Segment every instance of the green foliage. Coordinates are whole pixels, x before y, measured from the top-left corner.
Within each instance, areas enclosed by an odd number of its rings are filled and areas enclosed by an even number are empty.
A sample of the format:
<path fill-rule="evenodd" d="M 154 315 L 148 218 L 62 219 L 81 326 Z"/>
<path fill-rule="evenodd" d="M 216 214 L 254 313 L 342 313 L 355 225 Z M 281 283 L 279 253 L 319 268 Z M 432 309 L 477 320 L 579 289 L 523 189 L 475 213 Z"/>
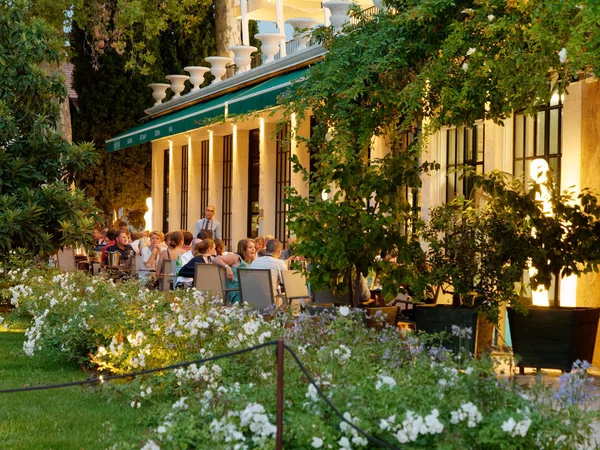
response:
<path fill-rule="evenodd" d="M 106 446 L 126 441 L 134 431 L 142 435 L 147 425 L 145 418 L 148 414 L 148 408 L 140 410 L 130 408 L 128 399 L 121 398 L 111 398 L 101 389 L 87 388 L 58 389 L 14 394 L 3 394 L 2 405 L 0 409 L 0 432 L 3 448 L 14 450 L 45 450 L 51 448 L 59 448 L 63 450 L 78 450 L 82 448 L 97 448 L 100 441 Z M 0 381 L 0 389 L 8 389 L 25 386 L 59 383 L 85 379 L 85 375 L 79 366 L 66 358 L 48 354 L 32 359 L 23 354 L 21 350 L 24 338 L 22 331 L 4 331 L 0 324 L 0 370 L 2 374 Z"/>
<path fill-rule="evenodd" d="M 208 0 L 166 0 L 157 2 L 149 0 L 112 0 L 104 2 L 83 0 L 28 0 L 29 12 L 34 16 L 46 18 L 57 30 L 61 30 L 73 20 L 82 28 L 86 30 L 90 46 L 90 56 L 96 68 L 101 66 L 100 57 L 106 52 L 113 50 L 122 55 L 127 55 L 126 62 L 127 69 L 150 74 L 157 60 L 156 46 L 158 37 L 172 31 L 174 23 L 179 32 L 189 37 L 203 22 L 205 14 L 198 14 L 200 10 L 210 9 L 212 2 Z"/>
<path fill-rule="evenodd" d="M 15 5 L 0 4 L 0 222 L 0 252 L 5 258 L 8 250 L 23 247 L 31 254 L 51 252 L 62 246 L 88 242 L 88 236 L 96 219 L 96 209 L 81 191 L 70 187 L 71 183 L 88 167 L 99 160 L 91 144 L 71 145 L 56 132 L 60 101 L 67 95 L 64 80 L 58 76 L 48 74 L 47 67 L 58 64 L 61 57 L 61 46 L 53 29 L 40 19 L 26 19 L 25 3 L 20 2 Z"/>
<path fill-rule="evenodd" d="M 144 115 L 143 111 L 153 104 L 147 83 L 162 80 L 166 74 L 183 73 L 183 68 L 189 65 L 201 65 L 203 59 L 214 51 L 215 41 L 212 11 L 205 3 L 200 2 L 195 6 L 194 21 L 187 26 L 172 21 L 168 21 L 168 28 L 152 40 L 151 48 L 156 59 L 148 76 L 136 71 L 126 71 L 128 56 L 119 54 L 115 49 L 108 48 L 95 60 L 88 39 L 88 34 L 75 23 L 69 39 L 73 55 L 71 59 L 75 67 L 74 76 L 74 88 L 78 94 L 78 103 L 72 114 L 73 132 L 75 140 L 92 140 L 98 149 L 104 149 L 106 140 L 134 126 Z M 101 152 L 101 164 L 83 174 L 81 182 L 87 193 L 95 199 L 97 204 L 103 210 L 106 224 L 111 224 L 114 214 L 120 211 L 120 218 L 127 218 L 131 221 L 146 212 L 146 198 L 151 195 L 151 145 L 147 144 L 114 153 Z"/>
<path fill-rule="evenodd" d="M 514 111 L 533 112 L 537 106 L 547 103 L 554 93 L 564 93 L 571 81 L 596 74 L 600 57 L 600 6 L 594 1 L 496 0 L 476 2 L 464 0 L 388 0 L 387 8 L 371 19 L 363 16 L 357 8 L 353 9 L 357 24 L 346 26 L 343 33 L 337 35 L 332 27 L 320 27 L 312 35 L 328 49 L 323 62 L 312 67 L 306 80 L 281 102 L 286 105 L 286 121 L 294 113 L 301 122 L 313 115 L 317 125 L 307 142 L 317 171 L 310 173 L 295 162 L 294 170 L 301 171 L 310 184 L 311 198 L 303 198 L 291 191 L 289 228 L 298 236 L 298 251 L 314 262 L 308 277 L 318 288 L 326 284 L 339 288 L 346 284 L 350 273 L 375 268 L 381 273 L 385 291 L 393 295 L 401 284 L 418 278 L 420 256 L 413 239 L 402 232 L 411 229 L 408 198 L 421 184 L 420 176 L 434 165 L 423 164 L 421 149 L 429 136 L 443 126 L 470 126 L 479 119 L 501 122 Z M 373 136 L 381 136 L 390 154 L 380 161 L 367 162 Z M 423 121 L 423 133 L 407 148 L 405 136 Z M 376 262 L 374 257 L 399 253 L 398 265 Z M 325 202 L 320 201 L 320 192 L 325 189 L 335 194 Z"/>
<path fill-rule="evenodd" d="M 248 307 L 226 307 L 194 289 L 168 293 L 149 291 L 132 282 L 115 284 L 101 277 L 91 279 L 80 271 L 66 274 L 11 271 L 7 294 L 16 308 L 9 320 L 26 317 L 31 320 L 23 348 L 25 353 L 36 358 L 57 354 L 94 365 L 99 370 L 117 373 L 137 371 L 190 360 L 211 357 L 281 338 L 295 351 L 326 396 L 351 423 L 398 448 L 489 449 L 519 449 L 526 448 L 573 449 L 591 445 L 592 422 L 599 414 L 586 408 L 590 386 L 586 364 L 579 364 L 561 382 L 563 390 L 553 393 L 540 378 L 530 387 L 497 375 L 497 362 L 486 355 L 475 361 L 467 355 L 454 355 L 431 341 L 400 333 L 394 326 L 377 330 L 365 328 L 363 312 L 343 307 L 318 317 L 303 315 L 297 318 L 274 312 L 268 319 Z M 276 364 L 272 346 L 252 352 L 135 378 L 127 384 L 112 388 L 120 398 L 127 398 L 133 410 L 145 410 L 154 431 L 126 439 L 116 448 L 139 448 L 141 439 L 160 443 L 160 448 L 236 448 L 237 444 L 264 449 L 275 448 Z M 294 449 L 323 448 L 375 448 L 332 413 L 287 352 L 285 356 L 285 382 L 284 447 Z M 148 414 L 148 407 L 154 405 L 159 414 Z M 145 448 L 155 448 L 148 441 Z"/>
<path fill-rule="evenodd" d="M 418 234 L 426 245 L 427 269 L 420 274 L 426 278 L 428 285 L 437 292 L 448 291 L 452 294 L 457 304 L 479 308 L 487 317 L 490 322 L 497 323 L 499 319 L 500 305 L 507 303 L 514 307 L 518 307 L 520 297 L 514 285 L 522 281 L 523 271 L 527 269 L 531 254 L 528 250 L 533 247 L 533 236 L 523 217 L 513 208 L 491 199 L 489 203 L 479 207 L 461 197 L 457 198 L 432 210 L 428 221 Z M 418 297 L 423 291 L 414 290 Z"/>

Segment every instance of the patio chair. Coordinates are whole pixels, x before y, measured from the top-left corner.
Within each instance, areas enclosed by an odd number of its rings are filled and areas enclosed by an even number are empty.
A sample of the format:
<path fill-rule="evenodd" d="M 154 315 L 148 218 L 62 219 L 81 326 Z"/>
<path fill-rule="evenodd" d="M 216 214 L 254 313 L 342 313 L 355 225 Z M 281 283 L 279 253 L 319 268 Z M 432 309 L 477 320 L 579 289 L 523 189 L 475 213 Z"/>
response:
<path fill-rule="evenodd" d="M 176 272 L 176 260 L 166 259 L 163 262 L 160 281 L 161 281 L 161 291 L 168 291 L 173 289 L 173 284 L 177 277 Z"/>
<path fill-rule="evenodd" d="M 270 269 L 250 269 L 238 268 L 238 272 L 241 302 L 250 304 L 256 309 L 261 311 L 269 307 L 273 307 L 275 303 L 275 299 Z"/>
<path fill-rule="evenodd" d="M 58 251 L 57 256 L 57 262 L 59 269 L 63 272 L 67 272 L 77 269 L 75 256 L 73 248 L 64 248 Z"/>
<path fill-rule="evenodd" d="M 301 272 L 289 270 L 281 272 L 285 295 L 287 303 L 291 308 L 294 303 L 294 306 L 295 314 L 299 314 L 302 306 L 305 302 L 310 302 L 310 295 L 305 278 Z M 298 300 L 299 304 L 294 302 L 294 300 Z"/>
<path fill-rule="evenodd" d="M 224 295 L 227 290 L 225 288 L 225 275 L 223 269 L 216 265 L 208 264 L 196 263 L 195 267 L 194 282 L 193 286 L 198 290 L 209 292 L 211 296 L 215 296 L 223 300 L 224 304 L 228 304 L 227 300 Z"/>
<path fill-rule="evenodd" d="M 140 273 L 143 269 L 142 264 L 142 257 L 139 255 L 134 255 L 130 256 L 130 272 L 132 276 L 139 276 Z"/>

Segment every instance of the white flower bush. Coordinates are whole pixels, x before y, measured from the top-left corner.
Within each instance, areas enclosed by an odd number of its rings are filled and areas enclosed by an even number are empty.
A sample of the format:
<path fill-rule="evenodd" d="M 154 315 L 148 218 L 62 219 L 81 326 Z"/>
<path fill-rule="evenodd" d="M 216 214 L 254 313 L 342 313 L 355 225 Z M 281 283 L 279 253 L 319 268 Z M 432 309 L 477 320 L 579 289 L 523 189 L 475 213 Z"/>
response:
<path fill-rule="evenodd" d="M 1 295 L 16 307 L 7 321 L 29 319 L 23 351 L 32 358 L 41 353 L 60 352 L 104 375 L 134 372 L 189 361 L 193 364 L 137 378 L 124 384 L 104 383 L 102 389 L 127 394 L 129 407 L 146 412 L 150 403 L 163 405 L 150 421 L 155 426 L 143 436 L 131 436 L 130 442 L 117 443 L 115 448 L 173 449 L 186 448 L 248 449 L 275 449 L 277 367 L 273 345 L 227 358 L 205 360 L 281 338 L 295 351 L 317 384 L 312 385 L 288 353 L 285 357 L 284 449 L 345 449 L 378 448 L 347 421 L 368 435 L 398 448 L 495 449 L 545 448 L 560 449 L 594 448 L 591 437 L 592 423 L 597 414 L 584 408 L 593 399 L 583 394 L 589 366 L 581 362 L 570 375 L 561 377 L 561 391 L 554 396 L 542 382 L 529 388 L 495 375 L 496 362 L 488 356 L 475 360 L 464 354 L 461 358 L 425 339 L 384 326 L 382 330 L 367 329 L 361 313 L 343 307 L 333 314 L 294 317 L 274 310 L 267 318 L 245 306 L 226 307 L 195 290 L 167 292 L 151 291 L 134 282 L 115 283 L 102 277 L 92 279 L 79 272 L 65 274 L 35 270 L 4 271 Z M 344 421 L 337 417 L 319 396 L 318 389 L 343 412 Z M 471 329 L 454 329 L 454 334 L 466 339 L 472 336 Z"/>

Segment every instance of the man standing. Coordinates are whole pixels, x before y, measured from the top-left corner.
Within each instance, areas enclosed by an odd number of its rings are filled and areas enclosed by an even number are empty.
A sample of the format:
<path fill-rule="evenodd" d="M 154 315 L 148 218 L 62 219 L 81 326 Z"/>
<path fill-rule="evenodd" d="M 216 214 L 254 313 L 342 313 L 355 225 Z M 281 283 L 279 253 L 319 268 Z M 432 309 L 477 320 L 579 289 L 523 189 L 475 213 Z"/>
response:
<path fill-rule="evenodd" d="M 128 259 L 134 252 L 133 248 L 129 244 L 129 231 L 125 229 L 120 229 L 115 238 L 115 244 L 105 248 L 105 254 L 103 256 L 103 264 L 107 266 L 108 260 L 108 256 L 106 253 L 113 252 L 117 252 L 120 254 L 119 261 L 121 262 Z"/>
<path fill-rule="evenodd" d="M 221 239 L 221 226 L 219 222 L 213 219 L 215 212 L 215 206 L 209 205 L 206 209 L 205 214 L 205 218 L 201 219 L 197 221 L 195 226 L 194 237 L 198 237 L 199 233 L 203 230 L 205 238 Z"/>

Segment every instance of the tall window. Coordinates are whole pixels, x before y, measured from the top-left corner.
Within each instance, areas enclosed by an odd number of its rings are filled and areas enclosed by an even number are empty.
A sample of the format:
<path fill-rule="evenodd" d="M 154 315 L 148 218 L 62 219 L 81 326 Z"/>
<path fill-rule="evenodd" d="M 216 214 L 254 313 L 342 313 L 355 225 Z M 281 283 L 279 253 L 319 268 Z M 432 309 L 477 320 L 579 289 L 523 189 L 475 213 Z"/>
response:
<path fill-rule="evenodd" d="M 231 250 L 231 220 L 232 212 L 231 208 L 232 192 L 232 183 L 233 143 L 233 135 L 226 135 L 223 140 L 223 189 L 222 212 L 222 238 L 227 248 Z"/>
<path fill-rule="evenodd" d="M 169 149 L 165 149 L 163 156 L 163 216 L 162 229 L 165 233 L 169 231 L 169 183 L 170 157 L 170 153 Z"/>
<path fill-rule="evenodd" d="M 459 171 L 452 171 L 460 166 L 472 166 L 477 174 L 483 173 L 484 169 L 484 144 L 485 130 L 484 125 L 481 123 L 475 125 L 471 128 L 456 128 L 447 130 L 446 150 L 447 172 L 446 195 L 446 201 L 450 201 L 455 197 L 459 195 L 463 195 L 468 199 L 471 195 L 473 187 L 472 180 Z"/>
<path fill-rule="evenodd" d="M 254 238 L 258 236 L 259 218 L 260 211 L 259 206 L 260 172 L 260 129 L 254 129 L 249 131 L 249 161 L 248 184 L 248 207 L 247 236 Z"/>
<path fill-rule="evenodd" d="M 286 192 L 286 188 L 290 186 L 291 178 L 291 165 L 290 156 L 291 152 L 290 131 L 290 126 L 287 122 L 284 127 L 277 132 L 276 149 L 276 192 L 275 215 L 275 237 L 284 244 L 289 236 L 286 224 L 288 205 L 284 203 Z"/>
<path fill-rule="evenodd" d="M 188 215 L 188 185 L 189 163 L 188 146 L 184 145 L 182 148 L 182 159 L 181 182 L 181 210 L 180 229 L 187 229 Z"/>
<path fill-rule="evenodd" d="M 529 182 L 530 176 L 529 167 L 532 160 L 541 158 L 547 161 L 553 177 L 560 187 L 561 158 L 562 150 L 562 110 L 563 106 L 560 97 L 556 94 L 551 102 L 550 106 L 543 107 L 533 116 L 526 116 L 522 114 L 514 114 L 514 176 L 523 177 L 525 182 Z"/>
<path fill-rule="evenodd" d="M 200 192 L 200 210 L 203 215 L 208 205 L 209 183 L 209 140 L 204 140 L 201 144 L 201 159 L 200 163 L 201 167 Z"/>

